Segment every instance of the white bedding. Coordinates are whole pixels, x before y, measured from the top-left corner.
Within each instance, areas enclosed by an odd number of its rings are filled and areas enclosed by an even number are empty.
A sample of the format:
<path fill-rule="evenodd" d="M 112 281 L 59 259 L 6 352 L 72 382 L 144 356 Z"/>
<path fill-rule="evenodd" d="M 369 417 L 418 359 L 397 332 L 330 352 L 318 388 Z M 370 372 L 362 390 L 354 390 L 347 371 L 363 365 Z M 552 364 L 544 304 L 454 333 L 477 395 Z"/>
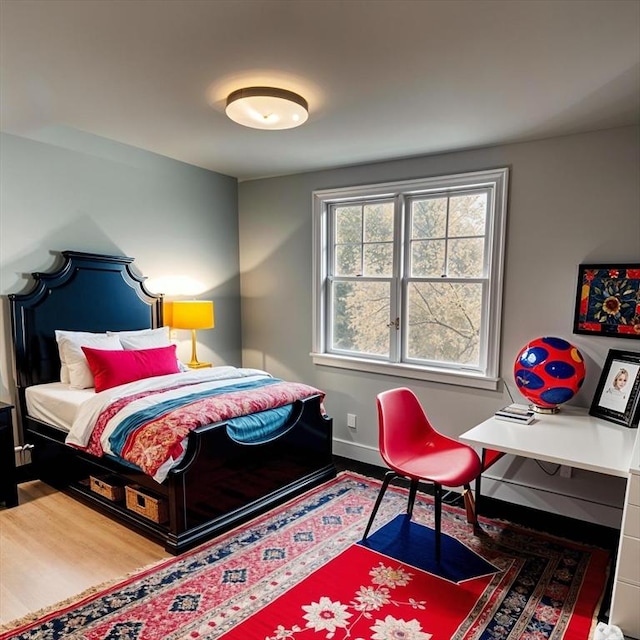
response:
<path fill-rule="evenodd" d="M 69 432 L 77 416 L 81 406 L 96 395 L 94 389 L 79 389 L 73 388 L 68 384 L 59 382 L 36 385 L 27 388 L 25 393 L 27 410 L 29 416 L 50 424 L 64 431 Z"/>
<path fill-rule="evenodd" d="M 66 443 L 79 447 L 87 447 L 93 428 L 100 414 L 105 408 L 116 400 L 147 391 L 167 388 L 171 388 L 176 383 L 193 382 L 192 392 L 224 386 L 237 379 L 252 380 L 272 376 L 264 371 L 251 369 L 240 369 L 228 366 L 219 366 L 214 368 L 190 370 L 190 371 L 144 379 L 122 385 L 97 393 L 92 393 L 92 397 L 77 414 L 69 434 L 66 439 Z M 129 405 L 118 414 L 118 419 L 157 403 L 157 398 L 142 397 Z M 106 429 L 101 438 L 104 452 L 111 453 L 108 441 L 109 429 Z M 184 392 L 180 389 L 163 393 L 163 399 L 179 396 Z"/>
<path fill-rule="evenodd" d="M 183 389 L 171 389 L 175 384 L 191 383 L 190 392 L 197 392 L 226 386 L 233 382 L 258 380 L 273 377 L 265 371 L 227 366 L 219 366 L 213 368 L 201 369 L 144 379 L 111 388 L 99 393 L 93 393 L 91 398 L 81 407 L 65 440 L 67 444 L 80 448 L 87 448 L 94 427 L 102 411 L 117 400 L 153 390 L 169 389 L 162 394 L 162 399 L 167 400 L 174 397 L 179 397 L 185 393 Z M 157 403 L 158 399 L 143 395 L 120 410 L 108 421 L 100 438 L 100 443 L 103 453 L 112 454 L 109 438 L 115 425 L 128 416 L 144 408 L 150 407 Z M 168 459 L 153 477 L 160 483 L 165 479 L 170 468 L 179 462 L 183 454 L 176 458 Z"/>
<path fill-rule="evenodd" d="M 75 422 L 75 428 L 67 442 L 79 446 L 86 446 L 91 430 L 92 425 L 100 411 L 108 404 L 119 398 L 135 393 L 170 386 L 172 378 L 182 381 L 188 379 L 205 383 L 214 382 L 213 386 L 227 384 L 229 379 L 237 377 L 272 377 L 262 370 L 246 369 L 237 369 L 233 367 L 222 366 L 209 369 L 191 370 L 168 376 L 150 378 L 113 388 L 97 394 L 93 388 L 83 389 L 74 388 L 69 385 L 58 382 L 36 385 L 27 388 L 25 393 L 28 416 L 41 420 L 66 432 L 71 432 Z"/>
<path fill-rule="evenodd" d="M 191 370 L 184 372 L 140 380 L 115 387 L 96 393 L 94 389 L 76 389 L 67 384 L 53 383 L 31 386 L 26 391 L 28 415 L 63 429 L 67 434 L 65 440 L 67 444 L 80 448 L 87 448 L 94 425 L 103 410 L 117 400 L 136 394 L 143 394 L 118 412 L 108 423 L 100 439 L 102 451 L 107 454 L 112 454 L 109 439 L 113 425 L 127 416 L 153 404 L 158 400 L 144 396 L 145 391 L 171 389 L 163 393 L 162 398 L 166 400 L 184 393 L 181 389 L 173 390 L 173 386 L 179 383 L 189 383 L 191 392 L 226 386 L 232 382 L 257 380 L 273 376 L 262 370 L 221 366 L 215 368 Z M 162 482 L 172 466 L 179 462 L 179 458 L 167 460 L 154 476 L 158 482 Z"/>

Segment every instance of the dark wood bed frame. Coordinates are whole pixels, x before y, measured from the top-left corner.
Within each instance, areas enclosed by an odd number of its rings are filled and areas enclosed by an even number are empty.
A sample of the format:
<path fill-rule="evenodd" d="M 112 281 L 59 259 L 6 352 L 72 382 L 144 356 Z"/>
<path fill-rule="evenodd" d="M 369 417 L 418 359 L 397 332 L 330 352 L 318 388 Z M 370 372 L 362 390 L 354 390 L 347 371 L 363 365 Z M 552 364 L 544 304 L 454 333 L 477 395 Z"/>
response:
<path fill-rule="evenodd" d="M 132 258 L 64 251 L 64 266 L 50 274 L 34 273 L 35 286 L 29 293 L 9 295 L 14 341 L 19 411 L 25 442 L 33 445 L 32 458 L 36 476 L 78 498 L 121 522 L 162 543 L 167 551 L 177 554 L 217 535 L 335 476 L 336 472 L 332 458 L 332 420 L 322 414 L 320 395 L 296 403 L 293 416 L 284 434 L 271 442 L 249 445 L 238 444 L 228 436 L 225 422 L 197 428 L 189 435 L 186 456 L 161 485 L 144 474 L 106 458 L 96 458 L 64 445 L 65 432 L 27 415 L 24 390 L 29 386 L 60 380 L 60 364 L 55 334 L 56 329 L 98 332 L 154 328 L 162 325 L 162 296 L 152 295 L 131 268 Z M 165 501 L 168 508 L 168 522 L 160 524 L 127 509 L 125 503 L 110 501 L 90 489 L 89 476 L 115 476 L 120 483 L 135 485 Z"/>

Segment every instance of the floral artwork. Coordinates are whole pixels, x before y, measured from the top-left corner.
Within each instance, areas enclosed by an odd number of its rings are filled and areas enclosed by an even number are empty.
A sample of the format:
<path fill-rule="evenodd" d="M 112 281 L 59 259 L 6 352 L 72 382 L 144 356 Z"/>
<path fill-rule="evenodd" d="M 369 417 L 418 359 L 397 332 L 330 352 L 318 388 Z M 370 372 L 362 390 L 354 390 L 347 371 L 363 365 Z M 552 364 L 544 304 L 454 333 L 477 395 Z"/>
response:
<path fill-rule="evenodd" d="M 640 339 L 640 264 L 631 264 L 627 265 L 580 265 L 574 324 L 574 333 Z"/>
<path fill-rule="evenodd" d="M 409 585 L 413 575 L 400 567 L 394 568 L 380 564 L 370 570 L 371 585 L 362 585 L 356 592 L 352 601 L 348 605 L 323 596 L 316 601 L 302 607 L 304 614 L 300 623 L 287 628 L 281 625 L 266 640 L 293 640 L 298 634 L 302 634 L 306 631 L 323 632 L 323 637 L 332 640 L 341 640 L 345 638 L 380 640 L 394 640 L 400 638 L 408 640 L 431 640 L 432 634 L 425 632 L 417 619 L 404 619 L 410 617 L 411 610 L 424 610 L 427 603 L 409 597 L 405 600 L 394 598 L 392 590 Z M 390 604 L 400 608 L 398 615 L 375 616 L 373 612 L 378 612 L 385 606 Z M 404 613 L 403 608 L 409 608 L 408 614 Z"/>

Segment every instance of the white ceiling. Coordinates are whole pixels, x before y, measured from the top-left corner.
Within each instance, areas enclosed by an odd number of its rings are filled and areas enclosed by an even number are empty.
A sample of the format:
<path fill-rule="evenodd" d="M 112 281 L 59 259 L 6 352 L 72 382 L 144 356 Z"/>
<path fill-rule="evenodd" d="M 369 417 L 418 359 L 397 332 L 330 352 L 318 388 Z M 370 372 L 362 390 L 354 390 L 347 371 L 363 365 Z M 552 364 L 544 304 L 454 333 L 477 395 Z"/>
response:
<path fill-rule="evenodd" d="M 640 0 L 0 0 L 0 111 L 2 131 L 39 140 L 61 140 L 66 133 L 87 132 L 236 177 L 241 180 L 539 138 L 637 123 L 640 118 Z M 266 84 L 296 91 L 308 99 L 311 117 L 298 130 L 268 131 L 243 128 L 224 116 L 224 99 L 233 89 Z"/>

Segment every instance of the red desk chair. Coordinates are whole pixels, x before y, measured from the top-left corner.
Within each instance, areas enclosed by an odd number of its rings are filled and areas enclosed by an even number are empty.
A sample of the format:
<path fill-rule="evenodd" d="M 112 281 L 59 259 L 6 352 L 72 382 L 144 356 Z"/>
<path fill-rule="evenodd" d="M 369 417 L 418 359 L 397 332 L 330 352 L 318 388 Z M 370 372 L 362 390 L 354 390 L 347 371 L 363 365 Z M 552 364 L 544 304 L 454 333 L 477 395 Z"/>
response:
<path fill-rule="evenodd" d="M 405 477 L 410 480 L 407 514 L 411 518 L 419 481 L 433 482 L 435 501 L 435 546 L 436 560 L 440 561 L 440 547 L 442 487 L 464 486 L 464 498 L 468 521 L 477 527 L 477 521 L 470 484 L 481 472 L 481 462 L 475 451 L 469 446 L 441 434 L 432 427 L 419 401 L 409 388 L 396 388 L 377 395 L 377 403 L 379 423 L 379 448 L 384 461 L 391 470 L 386 474 L 364 534 L 363 541 L 367 537 L 382 499 L 391 480 L 398 477 Z"/>

